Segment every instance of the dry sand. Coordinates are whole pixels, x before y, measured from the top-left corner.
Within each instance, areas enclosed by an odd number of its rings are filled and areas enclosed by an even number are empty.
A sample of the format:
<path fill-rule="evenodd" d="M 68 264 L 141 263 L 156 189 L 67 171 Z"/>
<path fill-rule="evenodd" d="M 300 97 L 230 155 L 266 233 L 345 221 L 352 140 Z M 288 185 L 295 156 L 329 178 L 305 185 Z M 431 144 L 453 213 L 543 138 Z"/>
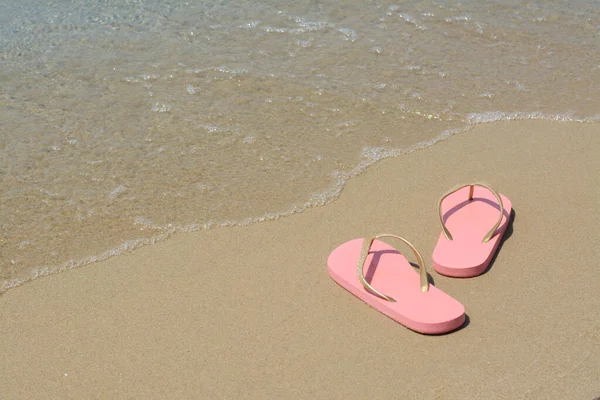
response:
<path fill-rule="evenodd" d="M 397 159 L 383 161 L 349 183 L 337 202 L 283 219 L 239 228 L 224 228 L 176 236 L 171 240 L 76 270 L 38 280 L 5 293 L 0 300 L 0 397 L 5 399 L 54 398 L 349 399 L 566 399 L 591 400 L 600 395 L 600 266 L 597 242 L 600 236 L 600 124 L 585 124 L 526 121 L 482 125 L 434 146 Z M 461 330 L 444 336 L 427 336 L 414 333 L 372 309 L 334 283 L 326 273 L 326 259 L 330 251 L 345 240 L 381 232 L 397 233 L 409 239 L 429 261 L 439 232 L 436 210 L 438 197 L 455 184 L 485 180 L 512 200 L 516 215 L 490 271 L 473 279 L 451 279 L 429 270 L 437 286 L 465 304 L 469 322 Z"/>

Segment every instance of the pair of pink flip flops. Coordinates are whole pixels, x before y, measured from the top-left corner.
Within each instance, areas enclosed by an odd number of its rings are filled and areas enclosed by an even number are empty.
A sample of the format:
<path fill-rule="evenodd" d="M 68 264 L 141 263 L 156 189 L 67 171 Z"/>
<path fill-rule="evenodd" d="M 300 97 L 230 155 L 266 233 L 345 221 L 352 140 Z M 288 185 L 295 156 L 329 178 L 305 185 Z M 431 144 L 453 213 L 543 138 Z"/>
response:
<path fill-rule="evenodd" d="M 341 286 L 374 308 L 412 330 L 427 334 L 437 334 L 449 332 L 462 326 L 465 320 L 465 310 L 462 304 L 428 282 L 427 274 L 421 255 L 406 239 L 395 235 L 383 234 L 374 237 L 351 240 L 337 247 L 328 257 L 328 270 L 331 277 Z M 510 200 L 505 196 L 496 192 L 487 185 L 475 183 L 463 186 L 446 194 L 440 201 L 439 212 L 442 230 L 432 256 L 434 269 L 441 274 L 454 277 L 472 277 L 482 274 L 488 267 L 499 245 L 509 222 L 512 209 Z M 384 237 L 399 239 L 410 247 L 418 261 L 419 273 L 415 271 L 405 257 L 389 245 L 378 239 Z"/>

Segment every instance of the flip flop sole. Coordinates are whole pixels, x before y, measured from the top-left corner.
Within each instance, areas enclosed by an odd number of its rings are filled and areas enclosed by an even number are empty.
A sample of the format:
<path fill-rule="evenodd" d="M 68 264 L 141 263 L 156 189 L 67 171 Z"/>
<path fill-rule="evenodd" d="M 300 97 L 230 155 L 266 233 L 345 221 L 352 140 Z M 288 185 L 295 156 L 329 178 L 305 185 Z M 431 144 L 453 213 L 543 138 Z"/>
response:
<path fill-rule="evenodd" d="M 473 277 L 481 274 L 486 271 L 497 250 L 508 225 L 512 208 L 511 202 L 506 196 L 499 194 L 503 204 L 503 213 L 502 220 L 495 233 L 488 242 L 483 243 L 482 239 L 499 218 L 500 205 L 492 192 L 480 187 L 474 187 L 473 200 L 469 201 L 468 196 L 469 187 L 465 187 L 447 196 L 441 204 L 442 217 L 447 228 L 452 234 L 452 240 L 447 239 L 442 231 L 432 254 L 432 261 L 434 269 L 440 274 L 453 277 Z"/>
<path fill-rule="evenodd" d="M 360 255 L 364 239 L 354 239 L 339 246 L 331 253 L 328 259 L 328 271 L 333 280 L 345 289 L 372 307 L 401 324 L 414 331 L 427 334 L 437 334 L 449 332 L 462 326 L 465 320 L 465 310 L 462 304 L 437 288 L 430 284 L 427 293 L 421 290 L 419 275 L 403 255 L 389 245 L 379 240 L 374 241 L 365 261 L 365 279 L 376 289 L 394 298 L 396 302 L 391 302 L 381 298 L 367 291 L 360 281 L 357 272 L 357 265 Z"/>

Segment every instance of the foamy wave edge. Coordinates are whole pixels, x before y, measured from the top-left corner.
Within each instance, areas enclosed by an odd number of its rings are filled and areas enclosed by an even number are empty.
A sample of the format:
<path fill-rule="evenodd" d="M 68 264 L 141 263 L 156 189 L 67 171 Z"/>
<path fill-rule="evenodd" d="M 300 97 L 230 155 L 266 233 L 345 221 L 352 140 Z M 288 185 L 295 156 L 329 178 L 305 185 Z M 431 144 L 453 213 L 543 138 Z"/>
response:
<path fill-rule="evenodd" d="M 330 204 L 339 197 L 347 181 L 361 174 L 371 166 L 380 161 L 389 158 L 403 156 L 434 145 L 453 136 L 470 130 L 477 125 L 504 121 L 525 120 L 546 120 L 559 122 L 596 123 L 600 122 L 600 114 L 587 118 L 577 118 L 569 114 L 548 115 L 541 112 L 526 113 L 522 112 L 509 113 L 497 111 L 491 112 L 467 114 L 466 125 L 462 128 L 447 130 L 430 140 L 419 142 L 407 148 L 364 147 L 362 153 L 362 161 L 351 170 L 343 171 L 336 171 L 332 174 L 335 180 L 331 187 L 320 193 L 314 193 L 310 195 L 310 200 L 293 206 L 287 211 L 275 213 L 268 213 L 259 217 L 249 217 L 239 221 L 207 222 L 203 224 L 193 224 L 182 226 L 154 227 L 165 231 L 159 235 L 148 238 L 141 238 L 128 241 L 113 249 L 78 260 L 70 260 L 61 265 L 52 267 L 48 266 L 33 268 L 28 276 L 3 282 L 0 288 L 0 295 L 11 289 L 18 287 L 42 277 L 49 276 L 93 263 L 106 260 L 112 257 L 127 253 L 147 245 L 151 245 L 165 240 L 177 233 L 185 233 L 214 228 L 241 226 L 247 226 L 255 223 L 276 220 L 280 218 L 303 212 L 310 208 Z"/>

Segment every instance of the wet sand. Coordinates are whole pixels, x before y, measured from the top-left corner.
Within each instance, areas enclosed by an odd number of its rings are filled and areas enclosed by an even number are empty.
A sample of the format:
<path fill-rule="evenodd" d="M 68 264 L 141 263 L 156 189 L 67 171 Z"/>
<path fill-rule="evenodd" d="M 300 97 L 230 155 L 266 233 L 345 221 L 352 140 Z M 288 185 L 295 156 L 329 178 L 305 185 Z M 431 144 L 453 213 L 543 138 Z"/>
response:
<path fill-rule="evenodd" d="M 477 126 L 436 145 L 399 158 L 382 161 L 348 183 L 340 198 L 331 204 L 278 220 L 244 227 L 223 228 L 178 235 L 170 240 L 75 270 L 43 278 L 7 292 L 0 298 L 0 385 L 3 398 L 253 398 L 516 399 L 591 399 L 600 396 L 600 273 L 596 240 L 600 237 L 600 124 L 557 123 L 544 121 L 512 121 Z M 445 336 L 427 336 L 414 333 L 375 311 L 334 283 L 325 271 L 328 252 L 346 240 L 382 232 L 396 233 L 410 240 L 424 256 L 436 286 L 465 304 L 469 322 L 461 329 Z M 436 206 L 439 196 L 458 182 L 485 181 L 512 200 L 515 215 L 495 260 L 485 275 L 470 279 L 454 279 L 441 276 L 430 267 L 431 254 L 439 233 Z"/>

